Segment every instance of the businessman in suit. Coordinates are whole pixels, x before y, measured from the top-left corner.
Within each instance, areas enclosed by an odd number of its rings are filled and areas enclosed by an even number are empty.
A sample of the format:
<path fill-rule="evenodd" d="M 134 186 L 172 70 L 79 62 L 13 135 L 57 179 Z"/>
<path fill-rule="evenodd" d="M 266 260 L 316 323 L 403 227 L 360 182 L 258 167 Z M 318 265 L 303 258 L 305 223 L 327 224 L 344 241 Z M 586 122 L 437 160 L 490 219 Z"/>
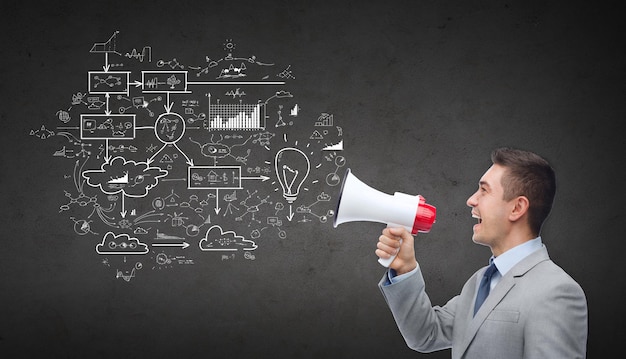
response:
<path fill-rule="evenodd" d="M 551 209 L 556 190 L 555 175 L 548 162 L 534 153 L 508 148 L 500 148 L 492 152 L 492 164 L 479 181 L 478 190 L 466 201 L 478 223 L 474 225 L 472 241 L 491 248 L 490 265 L 475 272 L 464 285 L 460 293 L 441 306 L 433 306 L 425 290 L 425 283 L 415 255 L 413 236 L 403 228 L 385 228 L 379 239 L 375 253 L 382 259 L 398 254 L 378 285 L 408 346 L 420 352 L 430 352 L 451 348 L 452 358 L 478 359 L 553 358 L 585 358 L 587 337 L 587 304 L 584 292 L 572 278 L 551 260 L 539 234 L 541 228 Z"/>

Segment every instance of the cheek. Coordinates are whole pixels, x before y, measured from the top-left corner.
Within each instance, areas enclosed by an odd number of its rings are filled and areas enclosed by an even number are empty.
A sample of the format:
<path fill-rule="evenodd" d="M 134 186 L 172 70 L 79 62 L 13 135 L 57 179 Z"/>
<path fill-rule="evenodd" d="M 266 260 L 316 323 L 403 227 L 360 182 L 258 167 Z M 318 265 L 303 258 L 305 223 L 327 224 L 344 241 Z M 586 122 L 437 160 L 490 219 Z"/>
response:
<path fill-rule="evenodd" d="M 481 212 L 482 222 L 491 225 L 496 225 L 502 221 L 504 217 L 505 213 L 502 207 L 492 205 L 492 203 L 483 203 L 484 206 L 482 207 Z"/>

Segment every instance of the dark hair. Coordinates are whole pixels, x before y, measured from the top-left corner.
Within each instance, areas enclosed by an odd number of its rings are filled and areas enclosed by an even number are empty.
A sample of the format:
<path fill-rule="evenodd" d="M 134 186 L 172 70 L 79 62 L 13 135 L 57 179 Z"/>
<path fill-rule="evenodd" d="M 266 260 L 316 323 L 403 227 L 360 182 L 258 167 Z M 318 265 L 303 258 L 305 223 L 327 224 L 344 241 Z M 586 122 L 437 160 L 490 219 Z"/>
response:
<path fill-rule="evenodd" d="M 518 196 L 525 196 L 529 201 L 528 217 L 530 227 L 535 235 L 539 235 L 542 225 L 550 213 L 556 192 L 556 180 L 554 171 L 545 159 L 534 153 L 526 151 L 504 147 L 496 149 L 491 153 L 491 159 L 494 164 L 500 165 L 507 168 L 501 180 L 504 191 L 504 200 L 510 200 Z"/>

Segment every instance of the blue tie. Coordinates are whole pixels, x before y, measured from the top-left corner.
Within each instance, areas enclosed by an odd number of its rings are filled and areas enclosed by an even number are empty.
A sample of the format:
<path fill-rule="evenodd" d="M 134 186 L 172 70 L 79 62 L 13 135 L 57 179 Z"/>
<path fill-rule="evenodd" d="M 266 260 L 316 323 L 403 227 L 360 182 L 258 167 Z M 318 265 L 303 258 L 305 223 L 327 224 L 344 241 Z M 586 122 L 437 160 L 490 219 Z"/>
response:
<path fill-rule="evenodd" d="M 497 271 L 497 269 L 493 261 L 492 261 L 490 265 L 486 270 L 480 284 L 477 295 L 475 303 L 474 312 L 474 316 L 489 294 L 490 290 L 490 285 L 492 277 Z"/>

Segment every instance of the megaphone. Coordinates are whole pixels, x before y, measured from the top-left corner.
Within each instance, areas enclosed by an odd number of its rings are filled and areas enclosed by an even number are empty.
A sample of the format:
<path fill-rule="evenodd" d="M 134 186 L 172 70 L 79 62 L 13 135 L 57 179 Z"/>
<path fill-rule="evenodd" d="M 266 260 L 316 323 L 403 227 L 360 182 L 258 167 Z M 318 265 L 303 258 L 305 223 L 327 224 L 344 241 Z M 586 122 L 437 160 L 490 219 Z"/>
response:
<path fill-rule="evenodd" d="M 392 195 L 387 194 L 372 188 L 360 181 L 348 168 L 342 184 L 334 220 L 334 227 L 346 222 L 363 221 L 386 223 L 388 227 L 405 227 L 411 234 L 415 235 L 419 232 L 428 233 L 436 219 L 436 207 L 426 203 L 425 198 L 419 194 L 415 196 L 397 192 Z M 395 255 L 388 259 L 378 259 L 381 265 L 388 267 L 396 257 Z"/>

